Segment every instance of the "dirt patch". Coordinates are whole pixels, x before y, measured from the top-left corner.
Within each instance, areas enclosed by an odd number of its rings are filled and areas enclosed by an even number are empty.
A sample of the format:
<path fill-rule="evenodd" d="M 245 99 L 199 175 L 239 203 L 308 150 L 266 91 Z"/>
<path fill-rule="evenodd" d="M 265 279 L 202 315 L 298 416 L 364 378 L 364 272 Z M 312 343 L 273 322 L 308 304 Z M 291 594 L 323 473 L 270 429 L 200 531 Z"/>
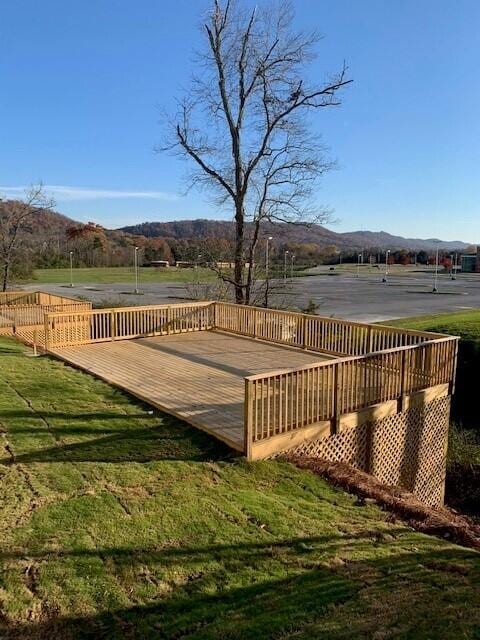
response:
<path fill-rule="evenodd" d="M 416 530 L 452 541 L 458 544 L 480 550 L 480 526 L 466 516 L 461 515 L 447 507 L 435 508 L 429 507 L 420 501 L 416 496 L 397 486 L 387 486 L 381 483 L 372 476 L 345 463 L 339 462 L 331 462 L 312 458 L 293 456 L 288 456 L 286 459 L 302 469 L 308 469 L 327 479 L 334 484 L 360 497 L 360 504 L 371 501 L 406 522 Z"/>

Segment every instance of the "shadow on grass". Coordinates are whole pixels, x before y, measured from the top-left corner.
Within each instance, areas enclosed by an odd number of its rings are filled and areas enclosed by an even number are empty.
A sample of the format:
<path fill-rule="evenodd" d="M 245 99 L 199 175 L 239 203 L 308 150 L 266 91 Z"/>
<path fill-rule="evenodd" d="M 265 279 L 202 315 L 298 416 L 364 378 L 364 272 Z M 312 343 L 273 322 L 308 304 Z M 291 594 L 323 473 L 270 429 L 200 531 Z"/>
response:
<path fill-rule="evenodd" d="M 102 435 L 96 438 L 83 439 L 78 442 L 54 446 L 24 453 L 16 453 L 14 460 L 7 458 L 0 459 L 0 464 L 4 465 L 34 463 L 71 462 L 119 463 L 124 462 L 147 462 L 165 460 L 200 461 L 224 460 L 239 455 L 230 448 L 199 430 L 195 429 L 168 415 L 163 415 L 161 422 L 151 427 L 127 427 L 106 432 L 99 427 L 96 431 Z M 81 436 L 96 433 L 93 428 L 67 425 L 52 428 L 58 438 L 71 435 Z M 11 429 L 12 433 L 39 434 L 39 429 L 24 427 Z"/>
<path fill-rule="evenodd" d="M 478 554 L 465 549 L 425 543 L 425 550 L 413 552 L 404 548 L 402 539 L 392 543 L 388 553 L 366 560 L 354 554 L 372 552 L 372 538 L 358 536 L 358 549 L 353 552 L 344 536 L 319 536 L 262 543 L 225 545 L 153 551 L 111 549 L 76 551 L 75 555 L 86 555 L 108 560 L 109 569 L 121 579 L 123 564 L 132 565 L 138 582 L 146 581 L 145 568 L 150 563 L 149 583 L 159 587 L 149 603 L 114 609 L 83 617 L 58 616 L 55 602 L 46 598 L 42 602 L 40 621 L 16 625 L 0 620 L 1 637 L 10 640 L 22 638 L 39 639 L 120 639 L 179 638 L 252 640 L 281 638 L 325 638 L 331 640 L 350 638 L 392 637 L 393 628 L 402 629 L 401 637 L 442 638 L 469 637 L 465 632 L 474 629 L 476 613 L 467 614 L 475 602 L 475 580 L 480 571 Z M 175 561 L 178 575 L 183 577 L 169 590 L 162 589 L 161 575 L 169 561 Z M 347 559 L 343 561 L 338 556 L 343 550 Z M 126 566 L 128 576 L 132 568 Z"/>

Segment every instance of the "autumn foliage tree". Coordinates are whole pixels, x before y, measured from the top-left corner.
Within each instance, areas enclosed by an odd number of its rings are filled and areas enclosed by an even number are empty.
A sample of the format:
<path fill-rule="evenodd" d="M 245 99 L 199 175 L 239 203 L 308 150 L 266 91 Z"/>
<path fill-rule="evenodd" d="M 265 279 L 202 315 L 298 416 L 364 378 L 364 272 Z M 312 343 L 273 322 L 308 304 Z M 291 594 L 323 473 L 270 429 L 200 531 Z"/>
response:
<path fill-rule="evenodd" d="M 7 291 L 13 270 L 25 259 L 25 249 L 24 240 L 33 217 L 40 212 L 52 209 L 54 204 L 53 200 L 47 197 L 41 184 L 33 186 L 27 190 L 23 199 L 13 200 L 0 200 L 0 251 L 1 285 L 2 290 Z"/>

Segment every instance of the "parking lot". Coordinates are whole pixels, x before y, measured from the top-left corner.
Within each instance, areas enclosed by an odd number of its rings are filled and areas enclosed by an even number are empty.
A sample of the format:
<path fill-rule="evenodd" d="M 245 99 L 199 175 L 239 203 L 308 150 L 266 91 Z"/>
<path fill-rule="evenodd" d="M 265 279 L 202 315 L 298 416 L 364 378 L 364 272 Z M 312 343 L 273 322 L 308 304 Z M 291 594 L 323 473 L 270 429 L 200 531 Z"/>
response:
<path fill-rule="evenodd" d="M 312 302 L 317 306 L 317 314 L 362 321 L 387 321 L 394 318 L 452 311 L 457 311 L 480 307 L 480 274 L 458 275 L 456 280 L 452 280 L 448 274 L 439 274 L 438 279 L 438 291 L 433 293 L 434 276 L 432 272 L 410 272 L 406 275 L 389 275 L 387 283 L 382 282 L 383 273 L 363 273 L 331 271 L 327 268 L 319 268 L 319 274 L 293 278 L 284 285 L 280 282 L 272 302 L 280 306 L 288 306 L 304 309 Z M 190 298 L 193 290 L 180 283 L 150 283 L 140 284 L 140 295 L 134 295 L 132 283 L 92 285 L 79 285 L 71 289 L 65 285 L 46 284 L 40 285 L 28 285 L 30 289 L 41 289 L 52 293 L 73 295 L 91 300 L 104 306 L 123 304 L 127 306 L 134 304 L 157 304 Z"/>

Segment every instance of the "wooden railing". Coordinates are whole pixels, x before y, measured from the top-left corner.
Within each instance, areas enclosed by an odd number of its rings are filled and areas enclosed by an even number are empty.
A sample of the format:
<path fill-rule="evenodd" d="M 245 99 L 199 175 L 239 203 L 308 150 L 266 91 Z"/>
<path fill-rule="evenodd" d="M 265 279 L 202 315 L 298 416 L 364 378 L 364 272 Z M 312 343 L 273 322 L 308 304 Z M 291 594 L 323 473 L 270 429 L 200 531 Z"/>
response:
<path fill-rule="evenodd" d="M 56 313 L 47 315 L 45 320 L 46 349 L 51 349 L 86 344 L 143 337 L 148 337 L 196 331 L 207 330 L 213 328 L 213 304 L 208 302 L 165 305 L 154 305 L 142 307 L 131 307 L 97 310 L 81 313 Z"/>
<path fill-rule="evenodd" d="M 221 330 L 334 355 L 362 355 L 383 350 L 418 344 L 439 338 L 439 334 L 427 332 L 399 329 L 392 327 L 362 323 L 285 311 L 252 307 L 221 302 L 215 302 L 215 327 Z"/>
<path fill-rule="evenodd" d="M 245 452 L 250 458 L 253 447 L 272 438 L 296 432 L 304 428 L 329 423 L 333 433 L 345 416 L 392 401 L 398 401 L 398 407 L 402 406 L 403 399 L 419 391 L 451 384 L 454 379 L 458 338 L 427 332 L 411 331 L 290 312 L 248 307 L 220 302 L 202 302 L 99 310 L 70 313 L 53 313 L 45 316 L 45 347 L 51 350 L 72 346 L 142 337 L 215 329 L 324 353 L 341 356 L 311 365 L 245 377 L 245 408 L 244 412 Z"/>
<path fill-rule="evenodd" d="M 37 304 L 38 296 L 37 292 L 13 291 L 7 292 L 0 292 L 0 306 L 19 304 Z"/>
<path fill-rule="evenodd" d="M 454 378 L 458 337 L 443 337 L 422 344 L 396 348 L 377 353 L 326 361 L 294 369 L 288 369 L 245 377 L 245 444 L 247 456 L 254 443 L 288 432 L 331 420 L 333 431 L 340 416 L 391 400 L 397 400 L 421 390 L 452 382 Z"/>
<path fill-rule="evenodd" d="M 0 328 L 7 327 L 13 328 L 31 326 L 37 325 L 43 327 L 45 314 L 57 312 L 79 312 L 91 310 L 92 306 L 91 302 L 81 301 L 77 299 L 60 296 L 42 292 L 17 292 L 12 294 L 0 296 Z"/>

